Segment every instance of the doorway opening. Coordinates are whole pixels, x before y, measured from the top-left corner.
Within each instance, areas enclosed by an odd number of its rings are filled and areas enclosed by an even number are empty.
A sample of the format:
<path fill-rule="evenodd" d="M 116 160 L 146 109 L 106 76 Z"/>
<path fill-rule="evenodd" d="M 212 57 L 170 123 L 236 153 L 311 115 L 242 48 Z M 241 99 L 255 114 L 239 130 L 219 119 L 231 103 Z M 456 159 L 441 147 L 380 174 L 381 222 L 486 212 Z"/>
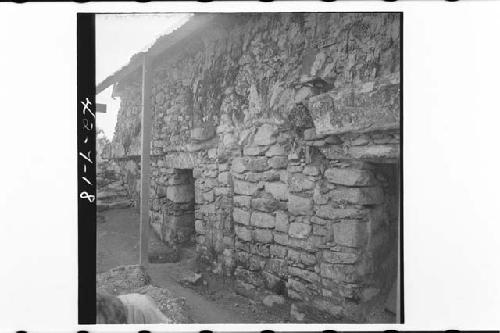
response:
<path fill-rule="evenodd" d="M 373 163 L 373 171 L 384 193 L 384 200 L 381 206 L 382 222 L 377 229 L 381 229 L 376 233 L 382 236 L 383 241 L 376 252 L 374 258 L 374 266 L 378 268 L 376 273 L 376 277 L 383 289 L 388 291 L 388 297 L 385 305 L 385 309 L 394 314 L 399 322 L 400 296 L 400 283 L 401 279 L 400 274 L 401 256 L 400 237 L 401 233 L 400 204 L 400 164 L 396 163 Z"/>
<path fill-rule="evenodd" d="M 194 245 L 195 225 L 194 207 L 195 205 L 195 193 L 193 169 L 172 169 L 172 173 L 168 174 L 168 178 L 166 192 L 167 199 L 163 208 L 164 216 L 164 239 L 169 245 L 180 246 L 187 246 Z"/>

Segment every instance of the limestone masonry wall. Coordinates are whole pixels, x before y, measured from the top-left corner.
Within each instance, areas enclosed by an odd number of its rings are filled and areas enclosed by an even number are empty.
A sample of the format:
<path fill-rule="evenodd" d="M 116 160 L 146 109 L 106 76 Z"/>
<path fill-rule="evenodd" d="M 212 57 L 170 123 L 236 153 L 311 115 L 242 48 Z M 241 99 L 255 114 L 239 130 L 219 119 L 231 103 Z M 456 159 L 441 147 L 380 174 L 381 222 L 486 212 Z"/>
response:
<path fill-rule="evenodd" d="M 399 14 L 369 13 L 289 13 L 285 14 L 220 14 L 204 28 L 154 62 L 152 168 L 150 217 L 152 226 L 164 242 L 174 247 L 193 236 L 201 257 L 214 262 L 216 271 L 236 279 L 240 287 L 250 294 L 264 290 L 304 302 L 332 315 L 366 321 L 372 307 L 384 301 L 397 273 L 398 180 L 400 103 Z M 133 197 L 139 199 L 140 105 L 140 72 L 114 86 L 114 94 L 122 99 L 112 146 L 112 154 Z"/>

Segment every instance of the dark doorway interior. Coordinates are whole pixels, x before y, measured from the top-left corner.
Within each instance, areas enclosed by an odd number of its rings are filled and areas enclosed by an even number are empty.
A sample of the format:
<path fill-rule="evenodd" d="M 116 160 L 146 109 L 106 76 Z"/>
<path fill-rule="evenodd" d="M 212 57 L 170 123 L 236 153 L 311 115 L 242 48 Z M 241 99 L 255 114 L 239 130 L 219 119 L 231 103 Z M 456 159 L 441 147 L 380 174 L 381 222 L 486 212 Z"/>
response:
<path fill-rule="evenodd" d="M 373 170 L 380 185 L 382 186 L 384 194 L 384 200 L 381 207 L 383 219 L 380 226 L 381 232 L 376 233 L 382 236 L 382 241 L 380 242 L 374 257 L 374 266 L 377 267 L 376 274 L 376 278 L 379 282 L 382 289 L 388 292 L 388 296 L 385 309 L 398 316 L 399 310 L 399 292 L 397 292 L 400 278 L 399 274 L 400 260 L 401 262 L 400 243 L 400 175 L 399 164 L 393 163 L 373 163 Z"/>
<path fill-rule="evenodd" d="M 193 169 L 174 169 L 168 180 L 168 185 L 166 190 L 167 198 L 164 209 L 165 216 L 164 220 L 166 240 L 176 245 L 184 245 L 193 243 L 194 239 L 194 223 L 195 219 L 194 215 L 195 193 L 193 173 Z"/>

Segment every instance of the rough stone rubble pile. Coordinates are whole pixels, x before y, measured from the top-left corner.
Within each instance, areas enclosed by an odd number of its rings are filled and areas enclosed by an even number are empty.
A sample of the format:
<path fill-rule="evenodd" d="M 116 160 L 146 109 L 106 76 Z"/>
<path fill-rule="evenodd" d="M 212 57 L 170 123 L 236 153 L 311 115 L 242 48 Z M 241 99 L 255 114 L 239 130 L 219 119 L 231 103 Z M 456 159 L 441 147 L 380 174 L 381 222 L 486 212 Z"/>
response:
<path fill-rule="evenodd" d="M 183 298 L 174 297 L 172 293 L 167 289 L 158 287 L 151 284 L 151 280 L 142 266 L 134 265 L 128 266 L 120 266 L 103 273 L 97 274 L 97 291 L 115 296 L 135 293 L 148 295 L 153 299 L 160 310 L 169 320 L 173 324 L 191 323 L 192 321 L 189 316 L 187 307 Z"/>

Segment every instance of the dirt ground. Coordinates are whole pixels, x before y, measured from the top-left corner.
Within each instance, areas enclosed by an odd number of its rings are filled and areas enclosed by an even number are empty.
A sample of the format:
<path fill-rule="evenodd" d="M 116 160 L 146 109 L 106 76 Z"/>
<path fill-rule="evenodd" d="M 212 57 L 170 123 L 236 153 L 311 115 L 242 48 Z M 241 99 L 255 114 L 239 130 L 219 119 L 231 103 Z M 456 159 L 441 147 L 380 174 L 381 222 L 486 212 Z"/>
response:
<path fill-rule="evenodd" d="M 185 278 L 191 276 L 199 269 L 196 264 L 194 246 L 181 248 L 181 260 L 177 263 L 150 264 L 148 270 L 154 285 L 169 289 L 175 296 L 185 298 L 189 310 L 189 314 L 194 323 L 281 323 L 289 321 L 289 307 L 285 306 L 269 308 L 248 298 L 238 295 L 234 290 L 232 281 L 203 271 L 203 282 L 198 285 L 188 285 L 178 282 Z M 133 208 L 110 210 L 100 213 L 106 222 L 97 224 L 97 253 L 96 264 L 97 272 L 106 271 L 114 267 L 124 265 L 137 264 L 139 259 L 139 212 Z"/>

